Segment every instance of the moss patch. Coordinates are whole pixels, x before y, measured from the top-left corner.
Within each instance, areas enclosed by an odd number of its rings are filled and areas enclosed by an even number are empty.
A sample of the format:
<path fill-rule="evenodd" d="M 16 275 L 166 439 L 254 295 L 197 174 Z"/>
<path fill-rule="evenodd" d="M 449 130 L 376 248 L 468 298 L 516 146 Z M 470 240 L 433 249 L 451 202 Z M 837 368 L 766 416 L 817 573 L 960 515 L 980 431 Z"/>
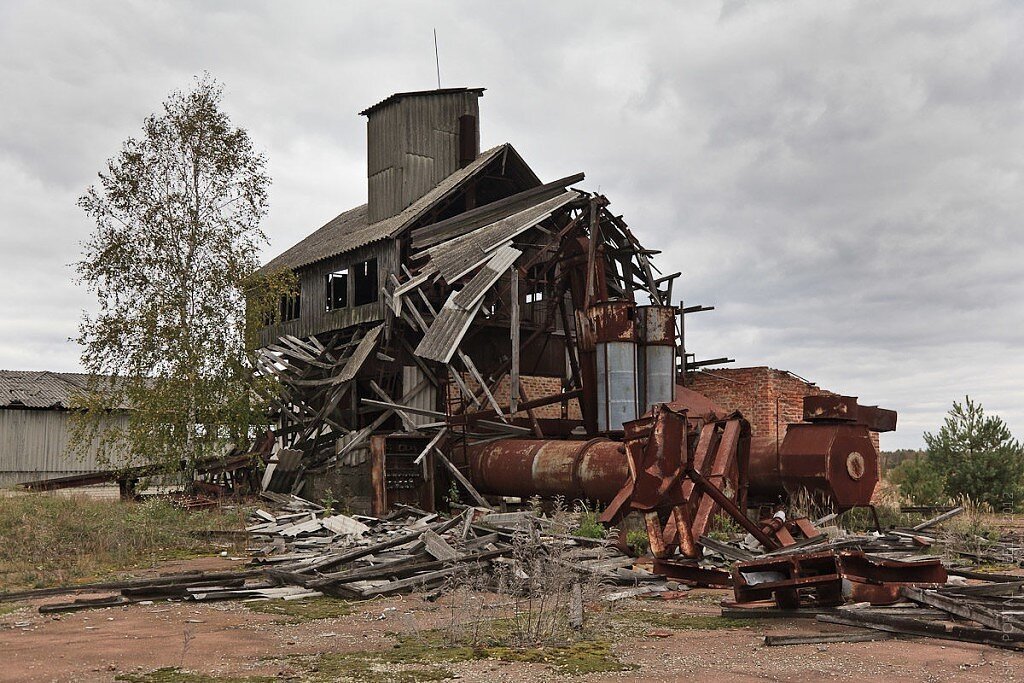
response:
<path fill-rule="evenodd" d="M 0 603 L 0 616 L 2 616 L 13 613 L 22 609 L 26 607 L 26 605 L 19 603 Z"/>
<path fill-rule="evenodd" d="M 141 674 L 121 674 L 115 677 L 115 681 L 125 681 L 129 683 L 272 683 L 277 680 L 273 677 L 258 676 L 254 677 L 213 676 L 185 671 L 175 667 L 168 667 Z"/>
<path fill-rule="evenodd" d="M 616 618 L 627 623 L 648 627 L 663 628 L 678 630 L 701 630 L 740 629 L 749 628 L 754 625 L 750 620 L 744 619 L 740 620 L 711 615 L 694 615 L 682 613 L 673 613 L 644 610 L 617 613 Z"/>
<path fill-rule="evenodd" d="M 531 648 L 516 648 L 500 645 L 458 646 L 445 645 L 441 633 L 437 631 L 426 631 L 417 636 L 399 635 L 393 649 L 373 652 L 332 653 L 309 657 L 296 657 L 292 660 L 296 667 L 307 671 L 310 679 L 316 681 L 351 680 L 361 682 L 383 680 L 405 682 L 446 680 L 454 675 L 447 665 L 476 660 L 492 660 L 543 664 L 560 673 L 574 675 L 603 672 L 613 672 L 633 670 L 635 666 L 623 663 L 616 658 L 608 642 L 600 640 L 585 640 L 567 645 Z"/>
<path fill-rule="evenodd" d="M 246 608 L 251 611 L 275 616 L 275 623 L 300 623 L 313 620 L 338 618 L 350 615 L 353 609 L 353 603 L 343 600 L 326 597 L 318 597 L 302 600 L 279 600 L 255 601 L 243 603 Z"/>

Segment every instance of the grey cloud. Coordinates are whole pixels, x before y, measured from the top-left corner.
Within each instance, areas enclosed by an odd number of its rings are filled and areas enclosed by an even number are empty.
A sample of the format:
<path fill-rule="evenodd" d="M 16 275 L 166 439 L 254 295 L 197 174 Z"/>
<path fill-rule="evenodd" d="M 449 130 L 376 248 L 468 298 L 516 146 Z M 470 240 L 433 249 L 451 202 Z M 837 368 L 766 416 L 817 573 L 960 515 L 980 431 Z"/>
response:
<path fill-rule="evenodd" d="M 782 366 L 831 388 L 901 411 L 901 430 L 882 441 L 890 446 L 919 446 L 921 431 L 937 428 L 950 402 L 969 392 L 1021 433 L 1024 318 L 1023 160 L 1024 48 L 1020 5 L 1006 1 L 961 4 L 805 1 L 682 6 L 666 2 L 595 7 L 589 3 L 225 3 L 7 3 L 0 7 L 0 75 L 7 89 L 0 103 L 0 265 L 10 286 L 0 292 L 0 367 L 74 369 L 77 350 L 66 342 L 89 299 L 70 283 L 69 263 L 91 227 L 72 203 L 119 145 L 166 96 L 206 69 L 226 84 L 225 107 L 267 153 L 273 183 L 266 255 L 276 254 L 341 211 L 365 200 L 365 124 L 355 112 L 393 92 L 434 86 L 432 27 L 438 29 L 443 84 L 487 86 L 481 110 L 484 145 L 511 141 L 544 179 L 586 170 L 588 188 L 604 191 L 646 244 L 664 251 L 658 262 L 663 272 L 683 271 L 679 296 L 719 308 L 691 321 L 689 346 L 703 357 L 729 355 L 740 363 Z"/>

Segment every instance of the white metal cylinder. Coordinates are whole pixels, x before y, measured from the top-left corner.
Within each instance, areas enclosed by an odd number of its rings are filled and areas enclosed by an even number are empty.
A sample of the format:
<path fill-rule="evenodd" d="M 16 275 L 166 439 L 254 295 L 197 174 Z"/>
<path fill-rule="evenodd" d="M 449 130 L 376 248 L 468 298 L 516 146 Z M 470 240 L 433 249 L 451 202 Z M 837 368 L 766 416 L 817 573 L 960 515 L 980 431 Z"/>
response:
<path fill-rule="evenodd" d="M 638 395 L 637 390 L 637 344 L 630 342 L 614 341 L 616 342 L 598 342 L 596 346 L 598 425 L 599 431 L 613 431 L 622 430 L 624 423 L 637 418 Z"/>

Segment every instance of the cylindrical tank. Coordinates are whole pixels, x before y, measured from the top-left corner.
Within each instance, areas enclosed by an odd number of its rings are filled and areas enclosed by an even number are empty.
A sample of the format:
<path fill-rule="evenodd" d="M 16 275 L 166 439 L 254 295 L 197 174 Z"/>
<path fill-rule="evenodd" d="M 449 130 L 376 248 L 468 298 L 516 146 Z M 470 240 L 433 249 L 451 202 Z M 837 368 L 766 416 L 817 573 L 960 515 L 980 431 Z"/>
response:
<path fill-rule="evenodd" d="M 803 492 L 824 500 L 829 500 L 839 508 L 848 508 L 868 504 L 879 478 L 879 456 L 867 427 L 859 424 L 795 423 L 788 425 L 785 436 L 777 449 L 774 440 L 756 439 L 752 444 L 749 469 L 750 495 L 752 500 L 765 503 Z"/>
<path fill-rule="evenodd" d="M 598 432 L 622 431 L 624 423 L 636 419 L 638 415 L 637 335 L 635 317 L 635 303 L 627 301 L 609 301 L 596 304 L 586 311 L 593 330 L 596 356 Z"/>
<path fill-rule="evenodd" d="M 537 496 L 550 497 L 562 495 L 569 499 L 585 499 L 603 503 L 610 503 L 629 477 L 629 468 L 622 443 L 601 438 L 588 441 L 508 439 L 468 447 L 467 454 L 473 483 L 482 493 L 523 497 Z"/>
<path fill-rule="evenodd" d="M 675 383 L 675 323 L 676 309 L 672 307 L 650 305 L 636 307 L 637 326 L 640 346 L 638 351 L 640 412 L 644 413 L 657 403 L 668 403 L 674 401 Z"/>

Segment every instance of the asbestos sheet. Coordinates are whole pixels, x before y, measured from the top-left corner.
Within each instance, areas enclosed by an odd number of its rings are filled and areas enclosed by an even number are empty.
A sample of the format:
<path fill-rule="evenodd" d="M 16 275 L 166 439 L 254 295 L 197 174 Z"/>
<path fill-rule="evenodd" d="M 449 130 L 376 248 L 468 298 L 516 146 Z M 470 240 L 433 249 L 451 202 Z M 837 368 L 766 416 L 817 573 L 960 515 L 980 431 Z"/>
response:
<path fill-rule="evenodd" d="M 502 246 L 493 253 L 482 269 L 460 290 L 451 294 L 415 351 L 418 356 L 445 363 L 449 362 L 471 323 L 480 309 L 486 292 L 490 290 L 506 270 L 522 255 L 521 251 L 508 246 Z"/>
<path fill-rule="evenodd" d="M 540 223 L 553 213 L 576 199 L 580 194 L 572 190 L 469 233 L 463 236 L 432 247 L 427 252 L 430 257 L 430 265 L 438 271 L 447 283 L 451 283 L 462 277 L 490 258 L 492 252 L 500 246 L 510 244 L 515 237 Z"/>

